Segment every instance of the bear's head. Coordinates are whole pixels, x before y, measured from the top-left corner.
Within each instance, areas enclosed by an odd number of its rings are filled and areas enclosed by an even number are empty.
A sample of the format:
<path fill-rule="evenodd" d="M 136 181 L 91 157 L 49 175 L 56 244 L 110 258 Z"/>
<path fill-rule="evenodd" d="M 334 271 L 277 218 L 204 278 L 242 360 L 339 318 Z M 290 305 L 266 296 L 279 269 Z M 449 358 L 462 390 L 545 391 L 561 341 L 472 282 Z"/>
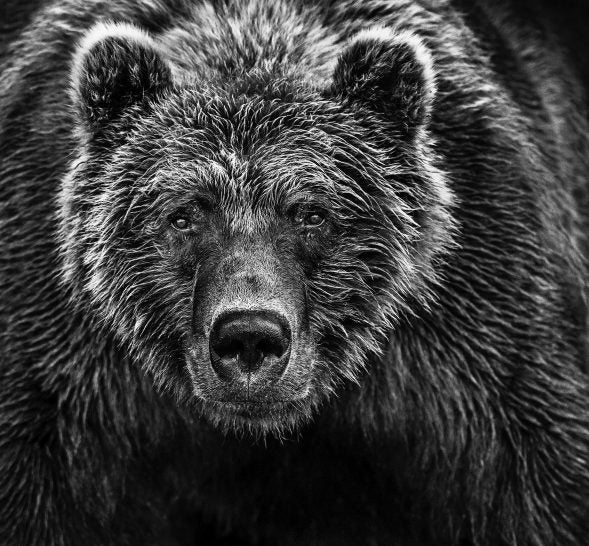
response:
<path fill-rule="evenodd" d="M 162 47 L 142 30 L 126 24 L 100 24 L 89 32 L 79 46 L 73 64 L 71 94 L 78 150 L 60 193 L 61 244 L 64 281 L 78 304 L 101 319 L 159 387 L 176 393 L 179 404 L 195 406 L 209 420 L 223 427 L 278 431 L 311 416 L 314 409 L 346 382 L 357 382 L 372 356 L 381 354 L 400 314 L 412 312 L 412 305 L 429 306 L 436 281 L 436 262 L 451 238 L 450 196 L 442 173 L 434 166 L 429 122 L 436 91 L 433 64 L 427 48 L 414 35 L 375 28 L 359 34 L 341 50 L 329 82 L 311 82 L 284 72 L 212 68 L 192 75 L 173 66 Z"/>

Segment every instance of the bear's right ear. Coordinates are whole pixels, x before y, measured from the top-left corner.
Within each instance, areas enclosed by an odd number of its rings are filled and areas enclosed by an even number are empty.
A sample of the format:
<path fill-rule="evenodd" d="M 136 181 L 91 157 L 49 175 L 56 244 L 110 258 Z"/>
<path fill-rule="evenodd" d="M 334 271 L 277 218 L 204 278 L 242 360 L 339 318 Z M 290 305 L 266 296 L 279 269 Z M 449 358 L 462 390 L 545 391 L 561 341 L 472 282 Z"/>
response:
<path fill-rule="evenodd" d="M 429 50 L 417 36 L 407 31 L 396 32 L 387 28 L 378 27 L 359 32 L 351 41 L 340 57 L 335 69 L 331 86 L 328 91 L 328 95 L 347 104 L 363 106 L 393 123 L 402 138 L 412 142 L 428 124 L 437 89 L 433 60 Z"/>
<path fill-rule="evenodd" d="M 127 111 L 134 107 L 145 105 L 148 101 L 156 99 L 161 93 L 172 85 L 172 74 L 170 66 L 158 50 L 157 46 L 147 33 L 132 25 L 120 23 L 99 23 L 86 34 L 77 49 L 73 64 L 71 93 L 77 119 L 82 129 L 89 137 L 109 141 L 120 136 L 124 129 L 120 122 Z"/>

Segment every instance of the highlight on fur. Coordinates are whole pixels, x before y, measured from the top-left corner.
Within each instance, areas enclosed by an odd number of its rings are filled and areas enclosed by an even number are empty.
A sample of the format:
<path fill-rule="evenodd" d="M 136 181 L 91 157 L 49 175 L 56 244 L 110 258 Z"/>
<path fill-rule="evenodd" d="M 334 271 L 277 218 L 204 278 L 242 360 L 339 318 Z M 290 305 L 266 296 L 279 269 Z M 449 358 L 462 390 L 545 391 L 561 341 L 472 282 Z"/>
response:
<path fill-rule="evenodd" d="M 251 0 L 241 2 L 45 0 L 28 14 L 0 56 L 0 545 L 190 544 L 362 544 L 583 545 L 589 535 L 589 422 L 587 368 L 587 178 L 589 153 L 586 97 L 581 83 L 549 20 L 525 18 L 505 4 L 477 2 L 466 13 L 462 1 L 427 5 L 409 0 L 320 2 Z"/>

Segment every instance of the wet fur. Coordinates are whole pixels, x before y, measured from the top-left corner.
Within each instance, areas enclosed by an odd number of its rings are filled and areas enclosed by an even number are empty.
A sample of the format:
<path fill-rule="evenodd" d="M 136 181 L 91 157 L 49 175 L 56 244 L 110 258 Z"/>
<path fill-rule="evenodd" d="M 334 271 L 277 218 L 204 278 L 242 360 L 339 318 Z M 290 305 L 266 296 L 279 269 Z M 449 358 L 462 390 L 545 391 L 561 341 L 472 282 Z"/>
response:
<path fill-rule="evenodd" d="M 0 543 L 5 544 L 142 544 L 211 543 L 210 528 L 263 543 L 322 544 L 583 544 L 589 533 L 589 443 L 585 287 L 587 135 L 585 96 L 552 37 L 546 46 L 508 24 L 510 16 L 484 5 L 463 12 L 447 2 L 429 9 L 426 2 L 342 2 L 298 9 L 260 0 L 241 10 L 171 2 L 47 4 L 8 49 L 0 65 L 0 234 Z M 325 339 L 314 369 L 310 397 L 287 414 L 261 418 L 255 426 L 195 399 L 182 358 L 195 279 L 206 276 L 188 252 L 175 252 L 172 267 L 156 226 L 167 197 L 208 183 L 236 232 L 255 233 L 268 217 L 242 202 L 272 204 L 299 191 L 303 174 L 314 173 L 305 183 L 342 211 L 339 227 L 344 235 L 314 246 L 323 263 L 305 285 L 312 301 L 311 330 Z M 146 30 L 137 39 L 156 51 L 170 69 L 153 99 L 80 125 L 71 68 L 77 46 L 97 20 L 128 22 Z M 419 66 L 429 67 L 428 90 L 415 105 L 418 124 L 381 115 L 383 95 L 364 96 L 353 74 L 374 51 L 370 39 L 391 32 L 425 51 Z M 181 87 L 193 77 L 200 87 L 198 97 Z M 194 112 L 202 112 L 197 133 L 189 123 Z M 91 144 L 89 133 L 102 132 L 104 143 Z M 289 241 L 290 231 L 277 229 L 274 237 Z"/>

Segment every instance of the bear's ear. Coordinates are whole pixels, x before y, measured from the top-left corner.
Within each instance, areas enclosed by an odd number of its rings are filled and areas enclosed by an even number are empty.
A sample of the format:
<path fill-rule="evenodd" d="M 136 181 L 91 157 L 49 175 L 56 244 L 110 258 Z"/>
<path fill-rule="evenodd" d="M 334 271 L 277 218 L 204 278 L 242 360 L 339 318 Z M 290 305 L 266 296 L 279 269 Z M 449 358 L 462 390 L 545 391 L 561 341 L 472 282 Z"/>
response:
<path fill-rule="evenodd" d="M 330 94 L 347 103 L 362 105 L 394 122 L 403 137 L 411 140 L 428 124 L 436 91 L 435 73 L 432 57 L 428 49 L 416 35 L 405 31 L 397 33 L 385 28 L 375 28 L 357 33 L 340 57 L 335 69 Z"/>
<path fill-rule="evenodd" d="M 73 64 L 71 93 L 77 119 L 83 129 L 92 137 L 104 136 L 108 139 L 121 133 L 125 129 L 119 123 L 127 111 L 134 107 L 145 105 L 148 101 L 156 99 L 160 93 L 172 86 L 172 74 L 170 66 L 158 50 L 157 46 L 147 33 L 132 25 L 119 23 L 99 23 L 90 30 L 81 41 L 75 55 Z"/>

